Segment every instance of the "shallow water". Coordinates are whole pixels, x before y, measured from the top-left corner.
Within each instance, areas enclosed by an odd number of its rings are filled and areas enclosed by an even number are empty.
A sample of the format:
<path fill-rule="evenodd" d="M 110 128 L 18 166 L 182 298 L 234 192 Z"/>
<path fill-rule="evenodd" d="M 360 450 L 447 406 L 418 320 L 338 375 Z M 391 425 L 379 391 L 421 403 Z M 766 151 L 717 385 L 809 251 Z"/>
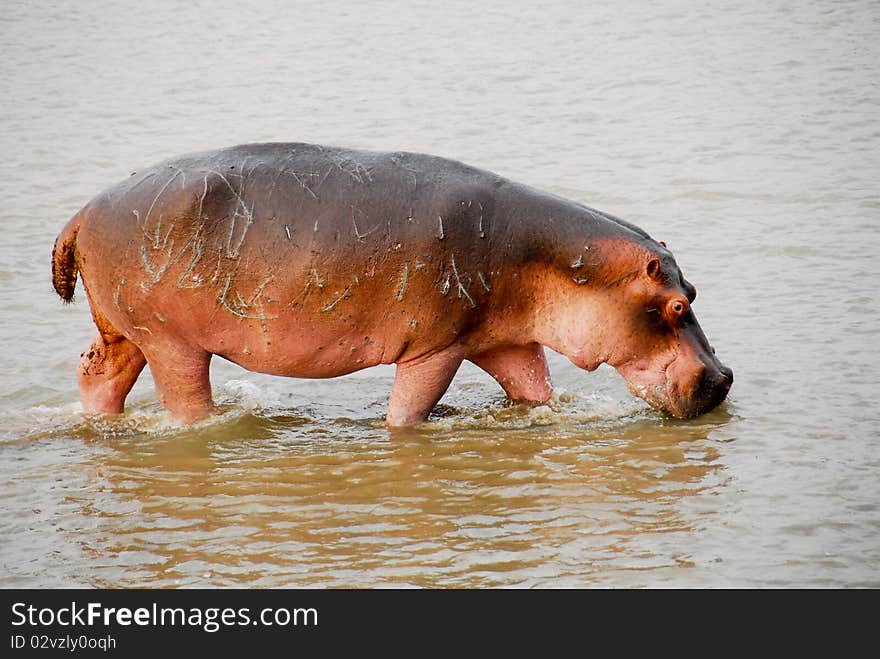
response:
<path fill-rule="evenodd" d="M 157 2 L 57 9 L 26 2 L 6 8 L 0 22 L 1 159 L 0 276 L 4 291 L 0 340 L 5 358 L 0 382 L 0 586 L 880 586 L 880 508 L 876 256 L 880 242 L 880 98 L 878 94 L 880 15 L 876 3 L 645 3 L 640 7 L 482 4 L 478 13 L 467 3 L 291 3 L 260 1 L 246 5 Z M 308 141 L 364 148 L 425 151 L 463 160 L 625 217 L 667 242 L 700 294 L 694 308 L 719 355 L 737 375 L 728 402 L 699 420 L 672 422 L 631 397 L 613 369 L 584 373 L 556 354 L 550 360 L 558 395 L 547 407 L 507 406 L 497 385 L 475 368 L 463 368 L 429 423 L 391 438 L 381 423 L 394 368 L 378 368 L 334 380 L 304 381 L 254 375 L 216 359 L 211 380 L 225 413 L 191 428 L 177 428 L 156 402 L 150 377 L 142 376 L 121 419 L 82 415 L 73 370 L 93 331 L 81 288 L 76 305 L 63 307 L 50 287 L 49 254 L 54 237 L 70 216 L 98 191 L 151 162 L 184 152 L 261 140 Z"/>

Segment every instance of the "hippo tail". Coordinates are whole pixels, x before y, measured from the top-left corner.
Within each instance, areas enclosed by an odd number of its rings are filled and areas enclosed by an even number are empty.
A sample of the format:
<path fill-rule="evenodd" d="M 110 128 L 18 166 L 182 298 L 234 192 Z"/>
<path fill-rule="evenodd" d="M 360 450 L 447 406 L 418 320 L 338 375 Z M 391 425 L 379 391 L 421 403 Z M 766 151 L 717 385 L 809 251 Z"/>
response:
<path fill-rule="evenodd" d="M 54 288 L 64 302 L 70 302 L 73 298 L 76 284 L 78 267 L 76 261 L 76 239 L 80 226 L 81 218 L 78 213 L 67 224 L 55 240 L 52 252 L 52 278 Z"/>

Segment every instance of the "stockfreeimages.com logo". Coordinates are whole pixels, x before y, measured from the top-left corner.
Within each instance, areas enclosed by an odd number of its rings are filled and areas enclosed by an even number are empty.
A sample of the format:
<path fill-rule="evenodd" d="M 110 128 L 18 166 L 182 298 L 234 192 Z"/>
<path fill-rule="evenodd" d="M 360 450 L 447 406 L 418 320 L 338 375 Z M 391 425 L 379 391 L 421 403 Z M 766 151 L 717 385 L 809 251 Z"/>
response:
<path fill-rule="evenodd" d="M 27 625 L 32 627 L 71 626 L 111 628 L 115 626 L 168 627 L 200 628 L 209 633 L 215 632 L 224 627 L 261 626 L 318 626 L 318 611 L 314 608 L 264 608 L 255 613 L 248 607 L 237 608 L 203 607 L 161 607 L 154 603 L 149 607 L 130 608 L 126 607 L 106 607 L 100 602 L 90 602 L 83 606 L 74 601 L 68 606 L 39 608 L 24 602 L 18 602 L 12 605 L 12 625 L 16 627 Z"/>

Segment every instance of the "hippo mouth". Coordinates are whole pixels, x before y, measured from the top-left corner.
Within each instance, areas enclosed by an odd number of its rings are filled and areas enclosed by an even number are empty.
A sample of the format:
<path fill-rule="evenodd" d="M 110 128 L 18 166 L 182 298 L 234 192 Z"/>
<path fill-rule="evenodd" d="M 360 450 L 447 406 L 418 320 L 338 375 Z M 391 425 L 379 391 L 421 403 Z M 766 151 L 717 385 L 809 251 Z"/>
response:
<path fill-rule="evenodd" d="M 733 383 L 733 371 L 715 359 L 713 364 L 705 366 L 694 379 L 680 386 L 677 378 L 669 375 L 669 369 L 667 369 L 667 391 L 670 408 L 666 412 L 672 416 L 682 419 L 688 419 L 698 417 L 715 409 L 726 397 Z"/>
<path fill-rule="evenodd" d="M 618 370 L 624 378 L 631 393 L 644 400 L 653 408 L 678 419 L 691 419 L 702 415 L 714 409 L 725 399 L 733 381 L 733 371 L 713 358 L 706 363 L 701 359 L 698 365 L 680 363 L 679 356 L 676 354 L 658 368 L 649 370 L 636 367 L 622 368 Z"/>

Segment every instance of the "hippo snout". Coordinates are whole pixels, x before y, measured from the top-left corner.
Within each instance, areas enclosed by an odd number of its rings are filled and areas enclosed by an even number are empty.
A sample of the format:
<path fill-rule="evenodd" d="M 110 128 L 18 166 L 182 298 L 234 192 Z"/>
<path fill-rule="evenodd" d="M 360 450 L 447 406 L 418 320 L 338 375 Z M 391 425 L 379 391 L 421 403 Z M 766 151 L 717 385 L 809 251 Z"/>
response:
<path fill-rule="evenodd" d="M 733 383 L 733 370 L 717 361 L 715 364 L 706 365 L 701 371 L 694 386 L 691 390 L 692 394 L 679 397 L 675 402 L 673 409 L 669 411 L 672 415 L 681 418 L 695 418 L 712 410 L 720 404 L 726 397 Z"/>

